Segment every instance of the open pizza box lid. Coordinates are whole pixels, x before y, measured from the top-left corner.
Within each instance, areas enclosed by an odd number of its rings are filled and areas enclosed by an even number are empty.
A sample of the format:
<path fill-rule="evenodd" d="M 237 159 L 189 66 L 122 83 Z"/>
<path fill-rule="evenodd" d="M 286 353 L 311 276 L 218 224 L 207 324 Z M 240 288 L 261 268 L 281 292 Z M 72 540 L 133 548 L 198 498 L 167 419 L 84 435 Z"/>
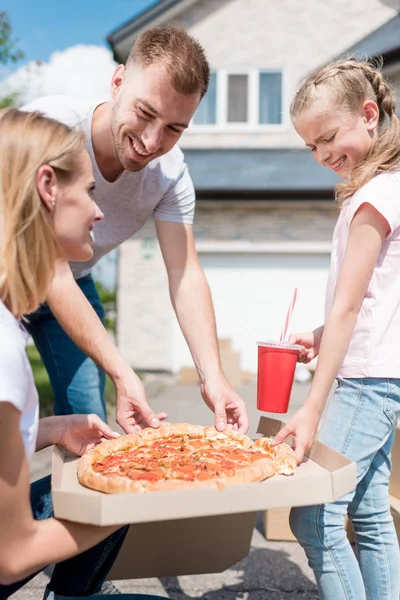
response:
<path fill-rule="evenodd" d="M 263 482 L 229 486 L 222 490 L 209 488 L 189 490 L 139 493 L 107 494 L 87 489 L 79 484 L 76 474 L 76 465 L 78 458 L 58 447 L 54 447 L 52 473 L 52 489 L 54 513 L 56 517 L 77 522 L 99 525 L 122 524 L 132 524 L 119 556 L 109 576 L 115 579 L 220 572 L 248 554 L 257 511 L 277 507 L 316 504 L 334 501 L 356 487 L 356 464 L 319 442 L 315 442 L 304 462 L 298 468 L 293 476 L 277 475 Z M 261 417 L 257 433 L 273 437 L 283 425 L 282 421 Z"/>

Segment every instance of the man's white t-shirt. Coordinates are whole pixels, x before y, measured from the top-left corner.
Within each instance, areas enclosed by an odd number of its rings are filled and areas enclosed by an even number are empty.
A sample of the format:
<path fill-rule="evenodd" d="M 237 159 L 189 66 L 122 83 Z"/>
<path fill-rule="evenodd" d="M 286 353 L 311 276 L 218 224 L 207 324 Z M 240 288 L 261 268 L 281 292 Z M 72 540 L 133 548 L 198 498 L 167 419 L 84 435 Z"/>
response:
<path fill-rule="evenodd" d="M 94 264 L 104 255 L 121 244 L 139 230 L 152 215 L 156 220 L 192 224 L 194 219 L 195 199 L 194 187 L 187 168 L 182 151 L 176 146 L 166 154 L 152 161 L 140 171 L 136 172 L 123 171 L 117 180 L 112 183 L 106 181 L 101 174 L 95 160 L 91 137 L 92 119 L 94 111 L 100 103 L 93 105 L 79 99 L 66 96 L 46 96 L 24 106 L 22 110 L 32 111 L 36 110 L 70 126 L 84 131 L 87 140 L 86 147 L 91 157 L 96 185 L 94 199 L 104 214 L 104 219 L 95 225 L 94 257 L 89 261 L 70 264 L 76 278 L 80 278 L 89 273 Z"/>
<path fill-rule="evenodd" d="M 28 335 L 19 322 L 0 300 L 0 402 L 9 402 L 21 413 L 20 428 L 28 460 L 30 459 L 35 451 L 38 426 L 39 412 L 38 395 L 35 386 L 31 366 L 26 353 L 26 343 Z"/>

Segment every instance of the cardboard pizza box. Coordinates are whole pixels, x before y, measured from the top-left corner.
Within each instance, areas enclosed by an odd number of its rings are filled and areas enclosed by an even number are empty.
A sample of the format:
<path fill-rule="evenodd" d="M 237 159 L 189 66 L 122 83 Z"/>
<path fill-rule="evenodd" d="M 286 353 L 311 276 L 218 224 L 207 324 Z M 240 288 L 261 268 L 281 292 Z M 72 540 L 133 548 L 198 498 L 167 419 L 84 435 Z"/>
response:
<path fill-rule="evenodd" d="M 101 525 L 131 523 L 130 531 L 111 573 L 110 578 L 132 578 L 219 572 L 227 568 L 248 554 L 257 511 L 272 508 L 316 504 L 336 500 L 355 487 L 356 475 L 356 464 L 319 442 L 315 442 L 304 462 L 298 468 L 293 476 L 277 475 L 263 482 L 230 486 L 222 490 L 208 488 L 192 490 L 141 493 L 107 494 L 90 490 L 80 485 L 76 476 L 76 465 L 78 458 L 57 447 L 53 451 L 52 489 L 54 513 L 56 517 L 77 522 Z M 274 436 L 284 424 L 280 421 L 263 417 L 259 421 L 258 433 L 268 436 Z"/>

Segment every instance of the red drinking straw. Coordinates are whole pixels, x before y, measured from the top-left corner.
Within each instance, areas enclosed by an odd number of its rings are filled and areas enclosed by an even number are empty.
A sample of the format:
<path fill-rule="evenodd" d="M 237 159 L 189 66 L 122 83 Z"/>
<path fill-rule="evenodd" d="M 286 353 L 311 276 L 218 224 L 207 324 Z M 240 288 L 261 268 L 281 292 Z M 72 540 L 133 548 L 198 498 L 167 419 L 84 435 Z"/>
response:
<path fill-rule="evenodd" d="M 294 290 L 291 302 L 288 309 L 285 322 L 284 327 L 281 333 L 280 340 L 282 342 L 285 340 L 290 320 L 295 304 L 297 296 L 297 287 L 295 287 Z"/>

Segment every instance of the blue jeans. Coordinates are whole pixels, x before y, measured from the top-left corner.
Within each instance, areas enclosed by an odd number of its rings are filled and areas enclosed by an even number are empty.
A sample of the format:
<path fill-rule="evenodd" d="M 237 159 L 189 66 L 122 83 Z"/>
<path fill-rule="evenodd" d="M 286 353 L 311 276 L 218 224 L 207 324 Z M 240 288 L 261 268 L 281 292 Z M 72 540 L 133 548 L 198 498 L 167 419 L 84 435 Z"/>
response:
<path fill-rule="evenodd" d="M 54 570 L 46 592 L 51 592 L 68 597 L 89 596 L 99 591 L 109 572 L 117 556 L 128 530 L 127 526 L 118 530 L 96 546 L 74 557 L 57 564 Z M 35 520 L 42 520 L 52 517 L 51 483 L 50 475 L 31 484 L 31 504 Z M 8 586 L 0 585 L 0 600 L 8 598 L 37 574 L 34 574 L 21 581 Z"/>
<path fill-rule="evenodd" d="M 44 302 L 36 312 L 27 315 L 28 321 L 24 325 L 34 341 L 46 368 L 54 394 L 54 414 L 59 415 L 96 413 L 106 422 L 105 392 L 105 372 L 89 359 L 67 335 L 54 316 L 48 304 Z M 104 311 L 92 278 L 89 275 L 77 280 L 78 285 L 93 307 L 100 319 L 104 322 Z"/>
<path fill-rule="evenodd" d="M 388 501 L 388 482 L 391 469 L 391 455 L 397 419 L 400 411 L 400 379 L 366 379 L 338 379 L 338 386 L 321 428 L 319 440 L 343 454 L 357 463 L 357 485 L 355 490 L 334 503 L 316 506 L 292 509 L 290 517 L 291 529 L 306 553 L 310 567 L 314 570 L 320 596 L 324 600 L 399 600 L 400 584 L 400 559 L 398 542 Z M 347 513 L 352 522 L 356 541 L 357 559 L 348 541 L 344 527 L 344 520 Z"/>

